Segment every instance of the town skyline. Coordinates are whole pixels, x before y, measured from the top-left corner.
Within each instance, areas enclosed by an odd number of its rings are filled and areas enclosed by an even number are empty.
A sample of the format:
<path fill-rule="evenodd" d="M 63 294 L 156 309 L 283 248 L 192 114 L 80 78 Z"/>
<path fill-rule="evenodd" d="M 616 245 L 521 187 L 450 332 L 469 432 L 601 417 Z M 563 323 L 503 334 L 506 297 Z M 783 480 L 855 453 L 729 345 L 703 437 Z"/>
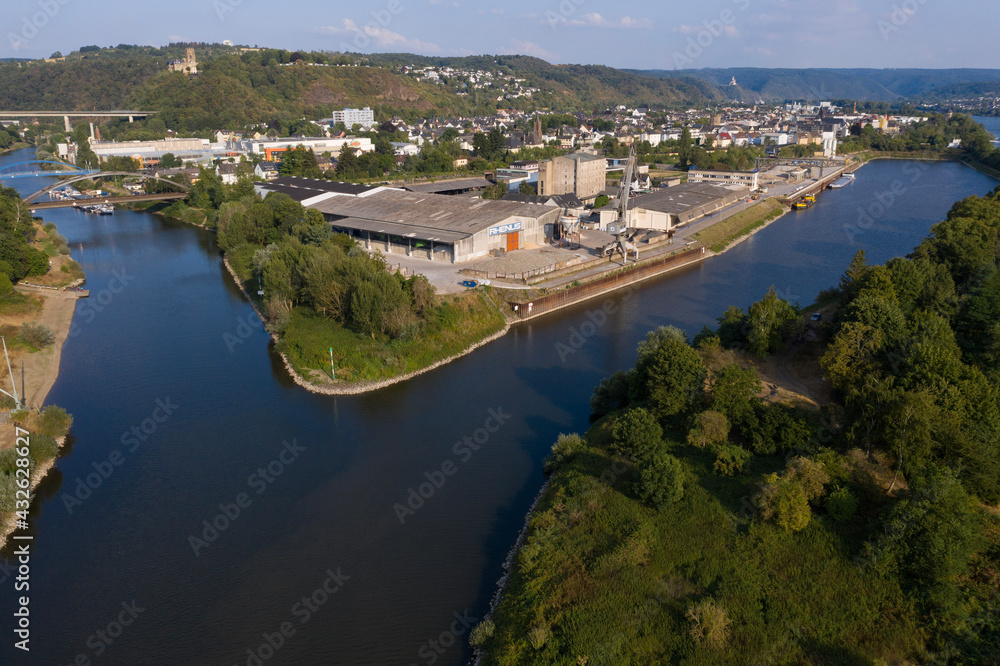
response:
<path fill-rule="evenodd" d="M 181 0 L 139 24 L 121 19 L 130 16 L 130 6 L 118 0 L 103 3 L 100 18 L 87 5 L 69 0 L 16 0 L 10 10 L 11 19 L 0 49 L 2 58 L 44 58 L 58 51 L 67 53 L 88 44 L 109 45 L 124 43 L 159 46 L 179 42 L 231 42 L 280 48 L 371 53 L 412 53 L 440 58 L 483 54 L 535 56 L 556 64 L 593 64 L 632 69 L 694 69 L 712 67 L 811 68 L 854 67 L 895 68 L 1000 68 L 1000 54 L 984 57 L 981 46 L 1000 17 L 1000 7 L 982 0 L 965 3 L 958 13 L 953 6 L 919 0 L 866 4 L 853 0 L 826 3 L 815 0 L 721 0 L 710 4 L 664 3 L 626 10 L 606 0 L 566 0 L 549 3 L 514 2 L 498 9 L 450 0 L 364 0 L 336 14 L 312 0 L 292 4 L 290 16 L 313 17 L 307 22 L 261 21 L 260 9 L 242 0 Z"/>

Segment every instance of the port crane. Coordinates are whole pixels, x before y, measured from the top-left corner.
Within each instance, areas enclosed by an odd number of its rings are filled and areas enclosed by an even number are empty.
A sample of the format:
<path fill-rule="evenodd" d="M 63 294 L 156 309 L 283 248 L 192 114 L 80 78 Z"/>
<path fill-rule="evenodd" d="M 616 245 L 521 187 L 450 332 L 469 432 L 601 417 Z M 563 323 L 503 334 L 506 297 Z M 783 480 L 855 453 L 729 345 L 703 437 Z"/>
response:
<path fill-rule="evenodd" d="M 624 237 L 625 232 L 630 226 L 630 219 L 629 202 L 635 177 L 638 171 L 637 167 L 638 159 L 634 143 L 630 149 L 630 154 L 620 186 L 618 197 L 615 203 L 616 218 L 612 226 L 615 240 L 601 249 L 601 257 L 611 257 L 620 252 L 626 264 L 630 255 L 638 262 L 638 248 Z"/>

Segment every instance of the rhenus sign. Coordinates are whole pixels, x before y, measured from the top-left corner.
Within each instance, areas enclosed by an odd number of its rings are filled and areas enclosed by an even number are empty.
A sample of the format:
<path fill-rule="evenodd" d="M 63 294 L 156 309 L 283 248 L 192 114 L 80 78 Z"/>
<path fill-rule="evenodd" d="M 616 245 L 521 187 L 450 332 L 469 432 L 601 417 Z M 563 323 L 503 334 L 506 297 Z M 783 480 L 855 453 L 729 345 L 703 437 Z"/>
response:
<path fill-rule="evenodd" d="M 511 223 L 495 227 L 489 229 L 489 237 L 505 235 L 523 230 L 523 222 L 514 222 Z"/>

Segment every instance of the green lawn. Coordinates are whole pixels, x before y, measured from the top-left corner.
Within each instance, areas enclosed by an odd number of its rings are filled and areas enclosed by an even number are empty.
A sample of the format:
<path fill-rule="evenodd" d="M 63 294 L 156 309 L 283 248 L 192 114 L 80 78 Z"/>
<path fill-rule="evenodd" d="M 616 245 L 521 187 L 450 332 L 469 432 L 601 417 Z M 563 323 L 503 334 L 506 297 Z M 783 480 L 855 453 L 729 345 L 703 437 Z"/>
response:
<path fill-rule="evenodd" d="M 721 252 L 734 241 L 782 215 L 783 207 L 776 199 L 766 199 L 722 221 L 717 223 L 698 233 L 693 237 L 715 252 Z"/>

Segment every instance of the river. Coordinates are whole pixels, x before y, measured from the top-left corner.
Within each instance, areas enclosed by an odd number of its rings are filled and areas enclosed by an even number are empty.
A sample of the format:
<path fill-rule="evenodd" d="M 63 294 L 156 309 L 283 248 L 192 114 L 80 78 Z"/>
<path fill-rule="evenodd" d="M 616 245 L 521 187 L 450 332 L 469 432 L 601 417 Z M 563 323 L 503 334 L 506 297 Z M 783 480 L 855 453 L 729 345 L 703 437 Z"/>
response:
<path fill-rule="evenodd" d="M 632 365 L 637 342 L 654 326 L 676 324 L 693 335 L 732 304 L 746 307 L 774 285 L 782 296 L 806 305 L 837 280 L 859 247 L 877 263 L 910 251 L 958 198 L 988 193 L 997 182 L 958 164 L 885 161 L 866 165 L 849 188 L 823 194 L 813 209 L 790 214 L 721 257 L 643 285 L 632 297 L 614 296 L 620 307 L 577 352 L 561 358 L 557 350 L 600 304 L 585 304 L 515 328 L 504 338 L 434 372 L 374 394 L 344 399 L 313 395 L 293 385 L 261 330 L 240 323 L 256 319 L 222 265 L 213 233 L 127 210 L 102 218 L 71 210 L 48 211 L 87 274 L 92 297 L 76 306 L 75 332 L 64 348 L 61 374 L 48 399 L 76 415 L 71 441 L 31 508 L 31 659 L 12 648 L 13 579 L 0 573 L 1 663 L 66 664 L 81 654 L 100 664 L 246 664 L 248 648 L 268 656 L 265 633 L 278 648 L 267 664 L 426 664 L 459 664 L 468 657 L 462 615 L 483 616 L 528 507 L 543 481 L 541 463 L 558 433 L 587 430 L 589 395 L 600 378 Z M 393 505 L 406 503 L 410 489 L 432 482 L 414 513 L 399 520 Z M 96 489 L 68 501 L 89 473 Z M 11 181 L 25 194 L 42 186 L 35 179 Z M 31 157 L 24 151 L 1 158 L 4 165 Z"/>
<path fill-rule="evenodd" d="M 975 120 L 984 126 L 986 130 L 990 132 L 994 137 L 994 145 L 1000 147 L 1000 117 L 978 117 L 974 116 L 974 120 Z"/>

